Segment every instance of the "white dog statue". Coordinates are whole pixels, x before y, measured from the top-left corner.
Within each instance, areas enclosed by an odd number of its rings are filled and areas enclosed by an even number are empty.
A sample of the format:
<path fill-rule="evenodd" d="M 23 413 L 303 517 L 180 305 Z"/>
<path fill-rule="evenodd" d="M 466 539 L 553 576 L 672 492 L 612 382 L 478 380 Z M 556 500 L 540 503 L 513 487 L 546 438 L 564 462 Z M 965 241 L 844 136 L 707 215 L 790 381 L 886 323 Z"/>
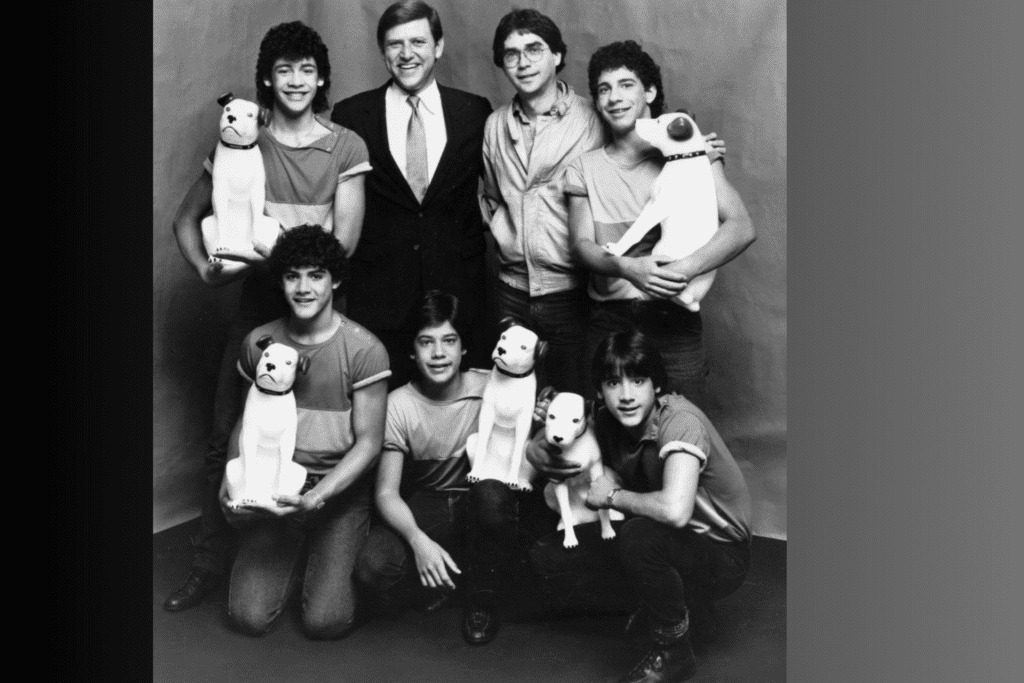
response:
<path fill-rule="evenodd" d="M 647 232 L 660 223 L 662 227 L 661 237 L 652 251 L 652 255 L 663 255 L 676 260 L 691 254 L 709 241 L 719 227 L 716 191 L 705 141 L 693 118 L 685 112 L 676 112 L 653 119 L 638 119 L 635 130 L 639 136 L 662 152 L 666 162 L 652 188 L 651 196 L 641 213 L 618 242 L 606 244 L 604 249 L 619 257 L 640 241 Z M 699 311 L 699 302 L 711 287 L 715 274 L 714 269 L 691 279 L 684 290 L 671 300 L 692 311 Z"/>
<path fill-rule="evenodd" d="M 484 391 L 478 425 L 478 432 L 470 435 L 465 446 L 472 468 L 467 478 L 472 482 L 495 478 L 515 489 L 532 490 L 531 480 L 536 472 L 524 456 L 536 398 L 536 376 L 534 372 L 535 363 L 543 357 L 546 351 L 546 342 L 540 341 L 535 333 L 524 327 L 515 324 L 510 317 L 500 321 L 505 328 L 492 354 L 494 365 Z"/>
<path fill-rule="evenodd" d="M 269 248 L 273 247 L 281 228 L 279 222 L 264 214 L 266 176 L 262 156 L 257 144 L 260 126 L 265 124 L 265 114 L 256 103 L 234 98 L 231 93 L 227 93 L 216 100 L 224 108 L 220 120 L 220 139 L 215 150 L 212 175 L 213 187 L 212 193 L 213 215 L 203 219 L 201 226 L 205 247 L 211 263 L 220 262 L 226 274 L 246 267 L 242 262 L 219 258 L 218 254 L 228 252 L 256 257 L 254 243 L 258 242 Z"/>
<path fill-rule="evenodd" d="M 267 334 L 255 343 L 263 352 L 256 369 L 256 378 L 247 395 L 239 443 L 240 457 L 228 461 L 225 474 L 230 501 L 229 506 L 233 508 L 250 505 L 274 506 L 273 495 L 295 495 L 300 491 L 306 480 L 306 469 L 293 460 L 297 426 L 296 400 L 292 388 L 297 373 L 305 374 L 308 368 L 308 358 L 300 355 L 290 346 L 274 342 Z"/>
<path fill-rule="evenodd" d="M 603 474 L 621 485 L 621 479 L 614 470 L 604 468 L 596 438 L 588 424 L 584 398 L 578 394 L 563 392 L 555 394 L 547 410 L 545 422 L 545 439 L 551 444 L 561 448 L 560 460 L 580 465 L 584 469 L 581 473 L 562 482 L 549 482 L 544 489 L 545 501 L 552 510 L 560 513 L 561 519 L 557 527 L 565 530 L 563 544 L 564 548 L 573 548 L 579 544 L 573 526 L 600 520 L 602 539 L 612 539 L 616 535 L 610 521 L 625 519 L 622 512 L 611 509 L 591 510 L 584 505 L 592 482 Z"/>

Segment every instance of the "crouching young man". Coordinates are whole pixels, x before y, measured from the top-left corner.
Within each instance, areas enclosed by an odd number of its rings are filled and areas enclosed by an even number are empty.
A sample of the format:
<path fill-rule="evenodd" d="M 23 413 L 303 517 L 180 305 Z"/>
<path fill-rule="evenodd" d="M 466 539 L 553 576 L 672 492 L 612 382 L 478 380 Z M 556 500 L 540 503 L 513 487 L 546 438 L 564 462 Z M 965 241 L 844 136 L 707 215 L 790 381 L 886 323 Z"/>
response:
<path fill-rule="evenodd" d="M 429 613 L 440 607 L 459 583 L 465 590 L 466 606 L 463 613 L 462 634 L 467 643 L 480 646 L 496 638 L 500 624 L 497 600 L 500 568 L 508 564 L 517 543 L 520 497 L 502 482 L 488 479 L 471 484 L 466 480 L 471 467 L 464 448 L 468 437 L 476 431 L 489 371 L 475 369 L 459 370 L 466 349 L 462 346 L 464 319 L 455 296 L 434 291 L 427 293 L 407 325 L 411 355 L 418 373 L 415 379 L 389 393 L 384 443 L 378 471 L 375 500 L 384 523 L 374 526 L 356 564 L 356 578 L 379 611 L 394 613 L 411 605 Z"/>
<path fill-rule="evenodd" d="M 221 489 L 221 505 L 228 520 L 240 528 L 239 550 L 230 577 L 228 616 L 239 630 L 254 635 L 264 635 L 282 612 L 302 567 L 302 624 L 307 637 L 321 639 L 341 637 L 353 626 L 355 599 L 352 574 L 356 556 L 369 531 L 371 481 L 363 475 L 381 450 L 387 397 L 388 357 L 383 345 L 369 332 L 333 309 L 333 299 L 347 266 L 344 251 L 336 237 L 317 226 L 304 225 L 281 234 L 270 256 L 270 267 L 279 279 L 289 311 L 287 316 L 256 328 L 244 340 L 238 366 L 248 389 L 263 351 L 256 342 L 268 334 L 276 342 L 291 346 L 308 359 L 308 372 L 297 375 L 292 388 L 299 416 L 293 460 L 305 468 L 308 476 L 299 495 L 276 497 L 276 506 L 229 509 L 226 477 Z M 241 419 L 233 432 L 228 458 L 237 457 Z"/>
<path fill-rule="evenodd" d="M 563 549 L 561 531 L 539 540 L 531 551 L 533 569 L 550 585 L 573 575 L 622 570 L 640 599 L 640 608 L 627 623 L 627 635 L 644 637 L 647 652 L 619 683 L 683 681 L 695 672 L 696 662 L 688 637 L 694 614 L 737 589 L 745 578 L 750 563 L 750 497 L 743 475 L 716 429 L 696 406 L 681 395 L 661 395 L 666 379 L 660 357 L 642 333 L 632 330 L 610 334 L 598 344 L 591 375 L 601 404 L 595 415 L 595 430 L 605 464 L 622 476 L 622 488 L 615 487 L 607 476 L 595 480 L 588 494 L 587 507 L 616 509 L 626 514 L 626 520 L 615 523 L 617 535 L 613 542 L 603 542 L 596 522 L 577 527 L 579 548 Z M 531 443 L 526 456 L 542 473 L 558 478 L 575 475 L 574 471 L 552 467 L 546 442 L 539 438 Z"/>

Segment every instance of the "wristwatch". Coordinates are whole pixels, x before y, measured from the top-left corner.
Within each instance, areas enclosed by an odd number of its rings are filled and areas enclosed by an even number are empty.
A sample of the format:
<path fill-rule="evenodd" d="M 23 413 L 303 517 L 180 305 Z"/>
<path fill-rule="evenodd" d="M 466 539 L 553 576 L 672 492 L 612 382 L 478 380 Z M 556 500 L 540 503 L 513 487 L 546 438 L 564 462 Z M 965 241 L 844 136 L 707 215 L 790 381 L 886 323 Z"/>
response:
<path fill-rule="evenodd" d="M 623 489 L 620 488 L 614 488 L 607 494 L 604 507 L 607 508 L 611 508 L 613 504 L 614 495 Z"/>

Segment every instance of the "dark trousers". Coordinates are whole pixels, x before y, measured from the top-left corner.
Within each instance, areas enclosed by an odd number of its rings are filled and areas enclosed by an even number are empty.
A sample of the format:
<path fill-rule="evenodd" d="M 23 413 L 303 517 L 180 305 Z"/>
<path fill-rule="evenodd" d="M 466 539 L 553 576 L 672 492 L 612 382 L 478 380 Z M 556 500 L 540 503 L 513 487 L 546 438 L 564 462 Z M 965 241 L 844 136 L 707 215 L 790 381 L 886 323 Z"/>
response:
<path fill-rule="evenodd" d="M 621 591 L 622 586 L 628 587 L 628 598 L 636 601 L 648 614 L 654 636 L 668 643 L 686 631 L 688 621 L 687 599 L 719 599 L 736 590 L 742 583 L 749 569 L 750 551 L 748 543 L 719 543 L 687 529 L 676 529 L 644 517 L 633 517 L 613 524 L 617 534 L 612 541 L 602 541 L 598 522 L 576 526 L 579 547 L 567 550 L 562 546 L 563 532 L 558 532 L 541 538 L 531 550 L 531 565 L 542 580 L 545 592 L 556 606 L 586 610 L 621 602 L 627 594 Z"/>

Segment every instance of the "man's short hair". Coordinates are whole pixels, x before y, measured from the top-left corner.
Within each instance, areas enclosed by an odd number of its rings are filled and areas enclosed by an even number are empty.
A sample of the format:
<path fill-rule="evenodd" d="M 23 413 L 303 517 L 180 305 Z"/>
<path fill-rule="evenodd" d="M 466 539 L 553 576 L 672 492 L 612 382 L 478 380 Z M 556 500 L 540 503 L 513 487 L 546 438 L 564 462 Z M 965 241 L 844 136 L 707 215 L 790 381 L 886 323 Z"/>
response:
<path fill-rule="evenodd" d="M 429 24 L 432 36 L 435 42 L 439 42 L 443 36 L 443 31 L 439 15 L 433 8 L 421 0 L 400 0 L 387 8 L 381 16 L 378 23 L 376 36 L 379 49 L 384 52 L 384 39 L 387 32 L 396 26 L 422 19 L 427 19 Z"/>
<path fill-rule="evenodd" d="M 293 21 L 275 26 L 268 31 L 261 42 L 256 68 L 256 97 L 258 104 L 269 109 L 273 107 L 273 92 L 272 87 L 265 85 L 264 80 L 273 80 L 272 71 L 275 62 L 279 59 L 295 61 L 311 57 L 316 63 L 319 79 L 323 79 L 323 85 L 318 87 L 312 106 L 314 112 L 324 111 L 329 107 L 327 95 L 330 87 L 330 63 L 328 57 L 328 50 L 317 32 L 299 21 Z"/>
<path fill-rule="evenodd" d="M 640 378 L 649 377 L 659 394 L 663 392 L 666 386 L 667 379 L 660 353 L 653 346 L 646 336 L 638 330 L 632 329 L 612 333 L 601 340 L 596 349 L 591 368 L 592 385 L 599 390 L 604 380 L 617 378 L 621 376 Z"/>
<path fill-rule="evenodd" d="M 460 304 L 456 296 L 437 290 L 431 290 L 425 294 L 419 305 L 411 310 L 406 322 L 405 328 L 410 340 L 410 345 L 414 345 L 417 335 L 426 328 L 439 326 L 448 321 L 458 334 L 465 350 L 467 341 L 467 337 L 464 318 L 460 314 Z"/>
<path fill-rule="evenodd" d="M 567 47 L 562 38 L 560 30 L 552 19 L 534 9 L 515 9 L 503 16 L 496 29 L 492 46 L 494 65 L 500 68 L 504 68 L 504 44 L 510 34 L 514 32 L 533 33 L 543 39 L 553 53 L 562 54 L 561 63 L 556 68 L 556 74 L 566 66 Z"/>
<path fill-rule="evenodd" d="M 597 87 L 599 78 L 603 73 L 624 67 L 633 72 L 640 80 L 645 90 L 653 86 L 658 90 L 656 96 L 650 105 L 651 114 L 655 119 L 664 112 L 664 93 L 660 68 L 648 54 L 633 40 L 615 42 L 600 48 L 592 55 L 588 67 L 588 80 L 590 92 L 595 104 L 598 100 Z"/>
<path fill-rule="evenodd" d="M 325 269 L 329 272 L 334 282 L 343 282 L 348 273 L 348 262 L 343 247 L 335 236 L 318 225 L 305 224 L 285 231 L 279 237 L 270 255 L 270 267 L 275 277 L 279 280 L 287 270 L 308 267 Z"/>

